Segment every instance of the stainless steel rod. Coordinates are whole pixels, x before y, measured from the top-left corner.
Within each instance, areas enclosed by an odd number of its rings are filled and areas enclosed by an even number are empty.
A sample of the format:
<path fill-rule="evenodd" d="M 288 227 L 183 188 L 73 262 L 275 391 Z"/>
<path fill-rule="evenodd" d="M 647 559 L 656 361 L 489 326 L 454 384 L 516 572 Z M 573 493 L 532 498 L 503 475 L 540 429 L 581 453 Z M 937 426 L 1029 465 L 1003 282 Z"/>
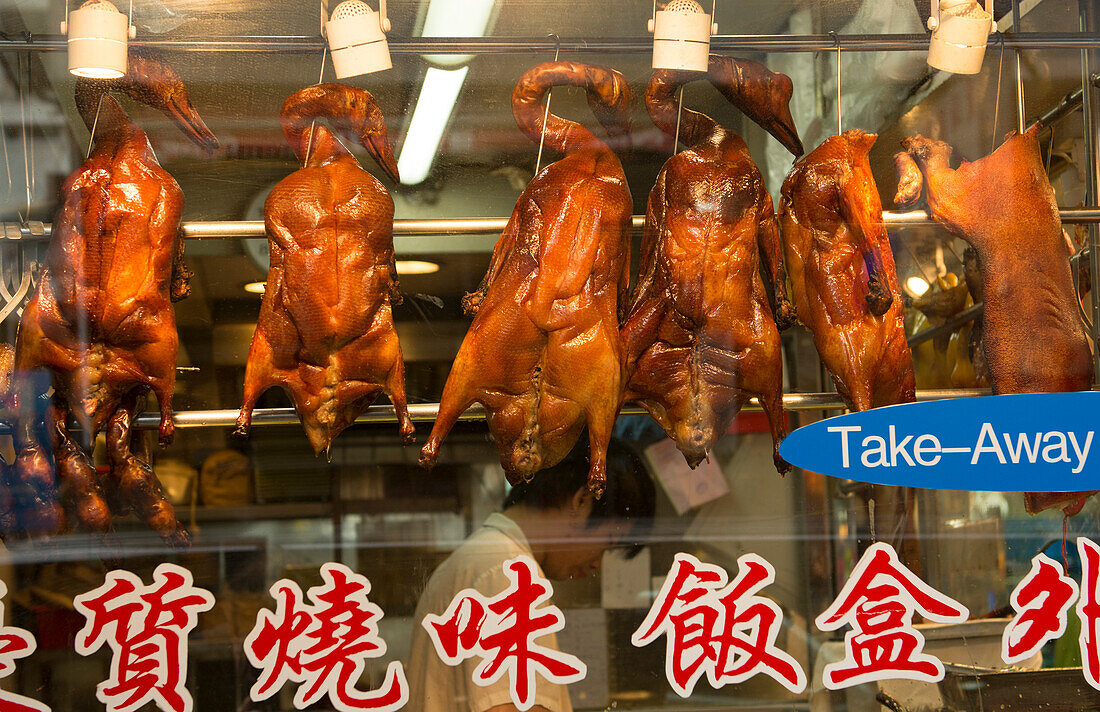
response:
<path fill-rule="evenodd" d="M 505 228 L 509 218 L 452 218 L 409 220 L 394 220 L 394 234 L 402 236 L 469 235 L 479 235 L 499 233 Z M 263 221 L 192 221 L 183 223 L 182 232 L 187 239 L 229 239 L 261 238 L 265 236 Z M 24 240 L 48 239 L 52 233 L 51 224 L 32 221 L 24 225 L 12 222 L 0 223 L 0 239 Z M 902 227 L 925 226 L 934 224 L 924 209 L 904 212 L 883 212 L 883 222 L 888 227 Z M 1100 207 L 1060 209 L 1061 222 L 1075 224 L 1100 223 Z M 631 219 L 634 229 L 641 229 L 644 224 L 644 216 L 636 215 Z"/>
<path fill-rule="evenodd" d="M 1055 123 L 1070 113 L 1082 106 L 1084 101 L 1084 86 L 1087 82 L 1091 88 L 1100 88 L 1100 74 L 1092 74 L 1088 82 L 1082 81 L 1082 87 L 1075 90 L 1064 96 L 1058 104 L 1033 121 L 1032 124 L 1041 124 L 1040 133 L 1047 131 Z"/>
<path fill-rule="evenodd" d="M 1095 203 L 1100 192 L 1100 147 L 1096 144 L 1100 138 L 1097 125 L 1097 105 L 1094 86 L 1091 80 L 1098 56 L 1096 51 L 1083 50 L 1081 54 L 1083 126 L 1085 153 L 1087 160 L 1085 199 Z M 1094 0 L 1078 0 L 1079 28 L 1084 32 L 1095 34 L 1100 28 L 1100 17 Z M 1100 227 L 1093 223 L 1088 229 L 1089 263 L 1092 275 L 1100 274 Z M 1091 315 L 1090 335 L 1094 344 L 1100 336 L 1100 290 L 1092 288 L 1090 296 Z M 1100 373 L 1100 349 L 1094 349 L 1094 373 Z"/>
<path fill-rule="evenodd" d="M 887 211 L 883 213 L 885 225 L 889 227 L 905 227 L 935 224 L 924 209 L 904 212 L 893 212 Z M 1092 207 L 1084 208 L 1065 208 L 1059 210 L 1061 222 L 1075 224 L 1100 223 L 1100 208 Z"/>
<path fill-rule="evenodd" d="M 174 421 L 177 428 L 234 427 L 239 413 L 235 410 L 183 411 L 175 414 Z M 837 393 L 788 393 L 783 396 L 784 410 L 797 411 L 822 410 L 838 410 L 846 407 Z M 293 408 L 255 409 L 252 422 L 254 426 L 281 425 L 292 425 L 300 422 Z M 916 395 L 917 401 L 925 401 L 986 395 L 991 392 L 984 389 L 919 390 Z M 389 405 L 375 405 L 357 419 L 356 423 L 396 423 L 395 409 Z M 429 422 L 435 420 L 439 407 L 438 403 L 409 404 L 410 417 L 416 422 Z M 159 414 L 150 412 L 140 415 L 136 420 L 137 427 L 144 429 L 153 429 L 159 426 Z M 479 405 L 475 405 L 465 411 L 459 420 L 468 421 L 484 420 L 486 411 Z M 620 415 L 641 415 L 647 413 L 640 407 L 629 403 L 621 410 Z M 743 411 L 760 412 L 761 408 L 757 399 L 753 398 L 744 406 Z"/>
<path fill-rule="evenodd" d="M 424 38 L 388 38 L 390 52 L 398 54 L 485 54 L 551 52 L 557 50 L 570 53 L 647 53 L 652 51 L 652 38 L 648 36 L 613 38 L 563 38 L 559 40 L 543 37 Z M 810 34 L 804 35 L 715 35 L 710 42 L 714 52 L 746 51 L 769 52 L 814 52 L 836 49 L 838 40 L 841 48 L 848 51 L 928 51 L 929 34 L 845 35 Z M 132 40 L 132 45 L 173 51 L 210 52 L 318 53 L 322 50 L 323 40 L 316 36 L 222 36 Z M 1004 36 L 1004 46 L 1009 49 L 1077 49 L 1100 48 L 1100 35 L 1088 33 L 1028 32 Z M 32 34 L 26 37 L 0 37 L 0 51 L 63 51 L 66 47 L 66 37 L 56 34 Z"/>

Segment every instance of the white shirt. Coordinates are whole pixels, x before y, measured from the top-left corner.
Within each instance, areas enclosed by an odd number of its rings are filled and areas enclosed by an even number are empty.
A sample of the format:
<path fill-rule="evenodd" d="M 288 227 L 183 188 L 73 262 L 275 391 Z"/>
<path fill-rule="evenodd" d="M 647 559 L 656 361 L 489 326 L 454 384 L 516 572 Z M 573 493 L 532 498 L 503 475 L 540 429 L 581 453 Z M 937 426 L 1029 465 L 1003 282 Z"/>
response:
<path fill-rule="evenodd" d="M 507 674 L 491 685 L 483 687 L 474 683 L 472 677 L 475 667 L 482 661 L 478 658 L 469 659 L 457 666 L 449 666 L 440 659 L 422 622 L 426 614 L 443 614 L 459 591 L 471 587 L 487 597 L 494 597 L 511 584 L 503 571 L 503 562 L 522 554 L 533 558 L 530 546 L 520 527 L 504 514 L 494 513 L 488 517 L 480 529 L 473 534 L 438 567 L 429 580 L 420 598 L 414 618 L 410 657 L 405 667 L 411 697 L 405 709 L 409 712 L 483 712 L 495 706 L 512 703 Z M 537 676 L 534 704 L 554 712 L 572 712 L 567 688 Z M 537 639 L 539 645 L 558 650 L 556 635 L 552 633 Z"/>

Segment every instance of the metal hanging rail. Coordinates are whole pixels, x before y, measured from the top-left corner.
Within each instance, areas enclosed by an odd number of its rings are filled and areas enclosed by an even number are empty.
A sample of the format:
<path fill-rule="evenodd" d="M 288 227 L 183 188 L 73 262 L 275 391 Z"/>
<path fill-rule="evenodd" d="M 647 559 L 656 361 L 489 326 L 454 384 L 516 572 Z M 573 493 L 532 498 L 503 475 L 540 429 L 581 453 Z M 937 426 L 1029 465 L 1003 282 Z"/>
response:
<path fill-rule="evenodd" d="M 652 51 L 652 36 L 589 39 L 577 38 L 556 38 L 538 37 L 420 38 L 388 38 L 390 53 L 407 54 L 500 54 L 562 51 L 576 54 L 647 53 Z M 768 52 L 813 52 L 838 49 L 853 51 L 928 51 L 930 34 L 843 35 L 814 34 L 798 35 L 714 35 L 711 40 L 711 49 L 716 52 L 745 51 Z M 323 49 L 323 40 L 317 36 L 233 36 L 150 39 L 146 38 L 130 41 L 135 46 L 189 52 L 221 52 L 316 53 Z M 1007 49 L 1100 49 L 1100 35 L 1088 33 L 1022 32 L 994 36 L 989 43 L 990 47 L 1003 45 Z M 24 36 L 0 35 L 0 51 L 60 51 L 66 49 L 66 37 L 58 34 L 28 34 Z"/>
<path fill-rule="evenodd" d="M 959 326 L 973 321 L 984 312 L 984 303 L 979 303 L 967 308 L 946 320 L 942 325 L 930 327 L 910 336 L 907 340 L 909 346 L 912 347 L 925 342 L 941 335 L 948 335 L 954 332 Z"/>
<path fill-rule="evenodd" d="M 1048 130 L 1054 123 L 1082 106 L 1084 98 L 1084 85 L 1064 96 L 1059 103 L 1037 118 L 1032 123 L 1040 123 L 1042 132 Z M 1092 88 L 1100 88 L 1100 74 L 1093 74 L 1088 82 Z"/>
<path fill-rule="evenodd" d="M 482 235 L 499 233 L 505 228 L 509 218 L 455 218 L 403 220 L 394 220 L 394 235 L 404 236 L 467 235 Z M 265 238 L 264 221 L 190 221 L 182 224 L 182 231 L 186 239 L 230 239 Z M 51 236 L 52 225 L 38 221 L 30 221 L 25 224 L 14 222 L 0 222 L 0 240 L 46 240 Z M 888 227 L 904 227 L 927 226 L 935 224 L 924 209 L 904 212 L 883 212 L 884 224 Z M 1074 224 L 1100 223 L 1100 207 L 1060 209 L 1061 222 Z M 632 217 L 633 228 L 641 230 L 645 217 L 641 214 Z"/>
<path fill-rule="evenodd" d="M 238 415 L 238 410 L 207 410 L 175 413 L 174 420 L 176 427 L 192 429 L 235 426 Z M 846 405 L 837 393 L 789 393 L 783 395 L 783 408 L 790 411 L 833 410 L 845 409 Z M 252 425 L 294 425 L 300 422 L 293 408 L 276 408 L 272 409 L 255 409 L 252 421 Z M 946 389 L 916 391 L 916 401 L 924 401 L 989 395 L 990 391 L 986 389 Z M 397 421 L 394 409 L 391 405 L 377 405 L 371 407 L 354 422 L 359 423 L 392 423 Z M 439 407 L 438 403 L 408 405 L 410 417 L 416 422 L 430 422 L 435 420 Z M 156 429 L 159 425 L 159 413 L 149 412 L 139 416 L 135 421 L 137 427 L 143 429 Z M 464 412 L 460 419 L 464 421 L 477 421 L 485 419 L 485 411 L 481 406 L 475 405 Z M 643 415 L 647 412 L 640 407 L 631 404 L 626 406 L 620 411 L 620 415 Z M 746 412 L 762 412 L 758 399 L 753 398 L 741 409 Z"/>

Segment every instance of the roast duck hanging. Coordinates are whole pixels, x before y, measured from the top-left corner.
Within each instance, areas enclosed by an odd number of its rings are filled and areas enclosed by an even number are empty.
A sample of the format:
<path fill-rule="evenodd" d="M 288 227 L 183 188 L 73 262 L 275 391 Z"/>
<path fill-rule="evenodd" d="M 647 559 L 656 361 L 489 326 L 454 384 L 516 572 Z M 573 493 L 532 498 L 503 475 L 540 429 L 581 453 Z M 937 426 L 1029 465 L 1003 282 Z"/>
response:
<path fill-rule="evenodd" d="M 1091 389 L 1094 371 L 1088 337 L 1079 316 L 1079 306 L 1072 279 L 1067 245 L 1062 231 L 1055 196 L 1042 163 L 1036 135 L 1042 127 L 1037 124 L 1023 133 L 1012 132 L 992 154 L 952 170 L 950 163 L 953 150 L 949 144 L 917 135 L 902 141 L 905 151 L 895 159 L 899 172 L 898 206 L 910 206 L 919 200 L 923 188 L 931 217 L 966 242 L 977 252 L 983 302 L 982 347 L 994 394 L 1075 391 Z M 1080 509 L 1090 492 L 1025 493 L 1025 504 L 1030 513 L 1057 506 L 1072 514 Z"/>
<path fill-rule="evenodd" d="M 649 196 L 642 246 L 641 272 L 628 315 L 621 332 L 629 379 L 625 397 L 642 405 L 674 440 L 692 468 L 704 459 L 716 440 L 726 432 L 747 398 L 758 396 L 771 426 L 777 470 L 784 473 L 791 467 L 778 456 L 778 445 L 787 432 L 782 410 L 782 359 L 779 331 L 795 321 L 794 309 L 787 299 L 782 248 L 772 200 L 742 138 L 701 113 L 677 107 L 676 90 L 689 81 L 706 78 L 730 101 L 770 132 L 795 156 L 803 152 L 788 107 L 793 85 L 787 76 L 770 72 L 759 63 L 711 55 L 707 74 L 659 69 L 652 76 L 646 91 L 646 107 L 655 124 L 668 135 L 678 135 L 687 148 L 666 161 Z M 769 303 L 765 280 L 769 282 L 774 304 Z"/>
<path fill-rule="evenodd" d="M 865 410 L 879 406 L 913 401 L 915 394 L 914 368 L 905 333 L 903 306 L 889 241 L 884 227 L 881 204 L 867 156 L 877 135 L 852 130 L 830 137 L 808 155 L 798 161 L 783 184 L 779 218 L 786 249 L 787 266 L 799 318 L 812 333 L 817 350 L 840 395 L 851 410 Z"/>
<path fill-rule="evenodd" d="M 247 358 L 243 402 L 237 424 L 238 433 L 248 433 L 256 400 L 270 386 L 280 385 L 290 394 L 315 453 L 327 452 L 334 438 L 385 392 L 395 407 L 403 440 L 411 443 L 415 431 L 406 406 L 403 360 L 390 305 L 400 304 L 392 235 L 394 203 L 383 185 L 363 168 L 321 121 L 328 120 L 333 129 L 365 147 L 390 179 L 398 181 L 398 170 L 388 142 L 383 115 L 369 92 L 341 84 L 322 84 L 301 89 L 286 99 L 279 115 L 285 136 L 304 166 L 279 182 L 265 202 L 265 225 L 270 247 L 270 268 L 256 329 Z"/>
<path fill-rule="evenodd" d="M 166 113 L 201 149 L 212 150 L 218 144 L 191 104 L 181 79 L 167 62 L 148 53 L 130 51 L 128 75 L 118 80 L 76 80 L 76 103 L 82 119 L 94 134 L 95 146 L 85 163 L 65 180 L 49 247 L 36 287 L 23 312 L 16 343 L 15 379 L 9 406 L 18 419 L 15 435 L 17 455 L 10 485 L 14 516 L 7 518 L 20 533 L 47 534 L 62 531 L 75 522 L 91 532 L 106 532 L 113 517 L 133 511 L 171 544 L 184 545 L 189 541 L 151 468 L 142 436 L 132 431 L 132 419 L 142 411 L 149 390 L 157 396 L 160 412 L 159 440 L 165 445 L 173 438 L 172 400 L 178 345 L 172 302 L 188 295 L 190 274 L 183 263 L 183 243 L 179 231 L 184 196 L 176 182 L 158 163 L 145 133 L 131 121 L 109 93 L 116 90 Z M 79 423 L 90 443 L 105 426 L 111 473 L 100 479 L 85 449 L 66 428 L 70 415 Z M 40 388 L 32 374 L 42 368 L 50 372 L 55 393 L 46 413 L 44 439 L 36 424 L 35 403 Z"/>
<path fill-rule="evenodd" d="M 513 113 L 519 127 L 537 144 L 545 129 L 545 146 L 566 155 L 537 174 L 521 195 L 495 250 L 480 289 L 466 297 L 464 307 L 475 318 L 452 365 L 431 435 L 421 451 L 420 463 L 429 468 L 436 460 L 441 442 L 464 410 L 477 401 L 486 408 L 488 425 L 508 480 L 515 483 L 563 459 L 587 424 L 590 444 L 589 489 L 599 494 L 604 487 L 606 450 L 619 408 L 623 385 L 623 355 L 618 331 L 628 280 L 632 202 L 620 162 L 609 146 L 580 124 L 549 114 L 545 124 L 541 100 L 551 86 L 567 84 L 585 88 L 591 108 L 613 139 L 629 140 L 632 93 L 623 76 L 609 68 L 562 61 L 540 64 L 522 75 L 512 94 Z"/>
<path fill-rule="evenodd" d="M 811 331 L 817 351 L 847 407 L 857 411 L 915 400 L 915 372 L 905 330 L 903 305 L 888 237 L 884 227 L 881 203 L 868 158 L 877 135 L 850 130 L 831 137 L 795 164 L 781 188 L 780 220 L 794 300 L 800 321 Z M 864 493 L 875 500 L 875 525 L 910 565 L 919 565 L 913 516 L 916 500 L 912 489 L 878 486 Z"/>

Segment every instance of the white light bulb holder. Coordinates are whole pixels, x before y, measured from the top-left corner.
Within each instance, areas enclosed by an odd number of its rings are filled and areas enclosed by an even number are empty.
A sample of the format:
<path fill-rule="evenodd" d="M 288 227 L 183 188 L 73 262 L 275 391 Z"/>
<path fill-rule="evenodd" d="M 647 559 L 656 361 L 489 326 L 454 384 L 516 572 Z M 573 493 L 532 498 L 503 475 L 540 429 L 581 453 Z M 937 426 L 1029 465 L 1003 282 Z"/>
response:
<path fill-rule="evenodd" d="M 992 12 L 992 0 L 985 0 L 984 10 L 978 3 L 968 0 L 931 0 L 932 12 L 927 25 L 932 31 L 927 62 L 933 68 L 957 74 L 977 74 L 981 69 L 989 36 L 995 27 Z"/>
<path fill-rule="evenodd" d="M 123 77 L 127 72 L 127 57 L 128 39 L 136 38 L 136 29 L 130 22 L 129 18 L 108 2 L 86 3 L 81 8 L 68 13 L 67 20 L 62 23 L 62 32 L 67 35 L 68 55 L 68 67 L 71 74 L 90 78 L 109 79 Z"/>
<path fill-rule="evenodd" d="M 709 62 L 710 39 L 712 34 L 717 33 L 717 24 L 710 21 L 712 16 L 700 11 L 666 10 L 654 11 L 654 16 L 650 19 L 648 29 L 654 35 L 652 68 L 695 71 L 707 71 Z"/>
<path fill-rule="evenodd" d="M 390 29 L 385 0 L 379 1 L 379 13 L 373 10 L 360 0 L 345 0 L 335 8 L 322 29 L 327 37 L 336 76 L 339 79 L 391 69 L 392 64 L 385 32 Z"/>

